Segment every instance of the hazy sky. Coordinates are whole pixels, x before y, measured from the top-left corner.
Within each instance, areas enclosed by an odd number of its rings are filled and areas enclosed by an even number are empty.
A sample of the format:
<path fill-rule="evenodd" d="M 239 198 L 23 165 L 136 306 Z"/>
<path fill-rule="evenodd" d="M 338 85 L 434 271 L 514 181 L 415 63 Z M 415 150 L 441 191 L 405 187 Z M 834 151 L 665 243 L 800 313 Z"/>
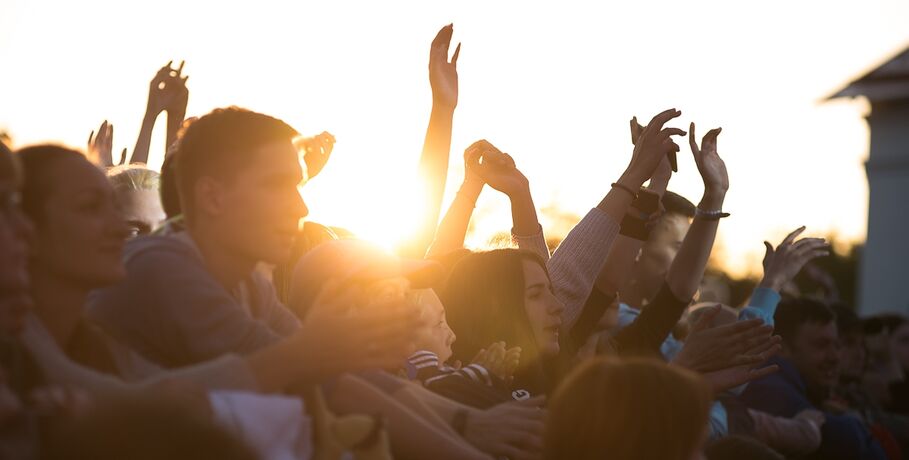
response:
<path fill-rule="evenodd" d="M 115 124 L 115 151 L 134 144 L 145 105 L 149 80 L 166 61 L 185 59 L 190 91 L 189 116 L 233 103 L 284 118 L 306 135 L 330 130 L 339 139 L 332 161 L 323 174 L 303 190 L 315 221 L 347 227 L 375 240 L 390 240 L 412 215 L 416 167 L 430 107 L 427 62 L 429 43 L 441 25 L 455 23 L 455 40 L 463 42 L 459 66 L 461 93 L 455 124 L 448 198 L 452 196 L 462 176 L 461 151 L 474 140 L 484 137 L 513 155 L 530 182 L 538 206 L 580 215 L 596 204 L 627 163 L 631 152 L 627 120 L 634 114 L 644 121 L 663 108 L 682 109 L 679 128 L 695 120 L 703 134 L 710 127 L 723 126 L 718 147 L 730 170 L 731 187 L 725 208 L 733 215 L 722 222 L 718 252 L 729 267 L 740 272 L 757 266 L 764 238 L 779 239 L 787 230 L 805 224 L 814 235 L 835 232 L 848 240 L 862 240 L 865 234 L 867 189 L 863 166 L 867 153 L 866 104 L 862 101 L 823 102 L 825 97 L 909 44 L 909 2 L 891 0 L 723 2 L 538 2 L 524 1 L 396 2 L 160 1 L 155 2 L 0 0 L 0 129 L 9 130 L 18 145 L 49 140 L 80 147 L 104 118 Z M 477 209 L 478 223 L 470 242 L 480 244 L 491 234 L 511 227 L 506 199 L 487 188 Z M 697 202 L 703 189 L 689 152 L 684 151 L 670 188 Z M 164 126 L 158 126 L 150 165 L 160 166 Z"/>

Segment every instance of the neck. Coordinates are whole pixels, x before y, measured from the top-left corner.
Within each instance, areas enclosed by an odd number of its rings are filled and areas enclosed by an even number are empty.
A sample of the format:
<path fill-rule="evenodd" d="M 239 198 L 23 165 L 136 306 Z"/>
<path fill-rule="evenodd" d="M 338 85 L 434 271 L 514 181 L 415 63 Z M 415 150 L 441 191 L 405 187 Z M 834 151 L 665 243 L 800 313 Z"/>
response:
<path fill-rule="evenodd" d="M 209 232 L 202 228 L 195 227 L 186 229 L 202 255 L 205 264 L 208 271 L 223 287 L 229 291 L 235 288 L 239 283 L 250 275 L 255 268 L 257 261 L 248 257 L 238 255 L 220 243 L 217 232 Z"/>
<path fill-rule="evenodd" d="M 90 289 L 72 280 L 65 280 L 46 271 L 39 267 L 34 267 L 30 273 L 31 294 L 34 302 L 34 311 L 60 347 L 65 349 L 76 330 L 82 318 L 83 312 Z"/>

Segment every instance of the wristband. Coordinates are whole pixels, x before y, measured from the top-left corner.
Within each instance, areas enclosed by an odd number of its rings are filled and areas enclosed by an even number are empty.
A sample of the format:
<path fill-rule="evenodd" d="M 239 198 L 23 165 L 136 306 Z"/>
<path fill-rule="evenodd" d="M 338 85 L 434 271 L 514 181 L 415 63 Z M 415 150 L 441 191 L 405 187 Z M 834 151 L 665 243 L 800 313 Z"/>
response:
<path fill-rule="evenodd" d="M 703 220 L 719 220 L 722 218 L 728 217 L 731 215 L 721 210 L 715 210 L 705 211 L 700 208 L 696 208 L 695 213 L 695 218 L 699 218 Z"/>
<path fill-rule="evenodd" d="M 612 183 L 611 186 L 613 188 L 617 188 L 624 191 L 628 193 L 632 196 L 633 200 L 638 198 L 638 194 L 635 190 L 630 187 L 620 183 Z"/>

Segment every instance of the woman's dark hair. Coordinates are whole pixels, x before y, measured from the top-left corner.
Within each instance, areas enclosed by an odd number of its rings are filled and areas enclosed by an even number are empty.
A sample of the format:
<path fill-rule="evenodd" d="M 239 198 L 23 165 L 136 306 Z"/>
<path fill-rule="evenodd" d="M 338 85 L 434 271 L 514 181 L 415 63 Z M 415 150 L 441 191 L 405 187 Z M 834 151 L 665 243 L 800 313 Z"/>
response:
<path fill-rule="evenodd" d="M 44 208 L 47 200 L 53 189 L 53 176 L 50 172 L 56 162 L 70 160 L 77 160 L 88 161 L 83 154 L 78 151 L 57 145 L 43 144 L 19 149 L 16 154 L 23 169 L 24 183 L 22 189 L 22 210 L 34 223 L 41 223 L 44 219 Z"/>
<path fill-rule="evenodd" d="M 523 262 L 529 260 L 540 265 L 546 271 L 545 264 L 535 253 L 514 249 L 499 249 L 491 251 L 466 254 L 454 266 L 443 288 L 439 294 L 446 311 L 447 322 L 458 337 L 452 346 L 453 358 L 465 363 L 470 362 L 479 351 L 498 341 L 504 341 L 509 347 L 518 346 L 522 347 L 521 368 L 538 362 L 539 356 L 530 323 L 525 310 L 525 284 Z"/>
<path fill-rule="evenodd" d="M 655 359 L 606 357 L 592 359 L 580 365 L 564 380 L 550 400 L 544 439 L 544 460 L 598 460 L 604 458 L 635 459 L 688 460 L 699 447 L 708 421 L 709 410 L 713 397 L 710 386 L 697 374 Z"/>

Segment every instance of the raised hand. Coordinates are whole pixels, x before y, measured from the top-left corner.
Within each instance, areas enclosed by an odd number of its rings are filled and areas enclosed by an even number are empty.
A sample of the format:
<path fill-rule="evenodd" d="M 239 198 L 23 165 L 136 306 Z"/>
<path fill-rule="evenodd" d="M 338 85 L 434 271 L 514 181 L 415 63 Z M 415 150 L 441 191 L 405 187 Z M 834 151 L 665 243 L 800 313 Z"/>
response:
<path fill-rule="evenodd" d="M 113 126 L 106 119 L 99 128 L 97 134 L 93 130 L 90 134 L 87 145 L 87 151 L 89 159 L 96 164 L 102 167 L 106 167 L 115 166 L 112 159 L 113 131 Z M 115 165 L 124 164 L 127 151 L 125 147 L 121 153 L 120 162 Z"/>
<path fill-rule="evenodd" d="M 169 118 L 179 119 L 181 123 L 185 116 L 186 108 L 188 101 L 188 90 L 185 84 L 189 77 L 181 75 L 185 62 L 183 60 L 177 69 L 172 68 L 172 60 L 158 71 L 150 83 L 146 116 L 155 117 L 163 111 L 167 112 Z"/>
<path fill-rule="evenodd" d="M 449 52 L 453 29 L 453 23 L 441 28 L 431 45 L 429 64 L 429 74 L 434 104 L 443 107 L 454 109 L 458 101 L 458 85 L 457 62 L 461 46 L 460 42 L 449 62 Z"/>
<path fill-rule="evenodd" d="M 467 165 L 469 171 L 476 174 L 482 181 L 498 191 L 512 197 L 529 191 L 529 183 L 525 176 L 518 170 L 512 157 L 508 154 L 501 151 L 486 140 L 480 140 L 471 145 L 465 153 L 465 158 L 470 158 L 472 162 Z"/>
<path fill-rule="evenodd" d="M 304 161 L 307 167 L 307 179 L 311 179 L 320 173 L 330 158 L 336 140 L 334 136 L 326 131 L 316 136 L 305 138 L 301 138 L 298 142 L 299 146 L 304 150 Z"/>
<path fill-rule="evenodd" d="M 773 326 L 765 325 L 759 319 L 737 322 L 723 326 L 711 327 L 713 320 L 721 309 L 717 306 L 713 311 L 706 312 L 694 325 L 680 353 L 673 359 L 673 363 L 700 372 L 708 372 L 732 368 L 738 366 L 753 366 L 761 363 L 780 350 L 780 336 L 771 336 Z"/>
<path fill-rule="evenodd" d="M 651 177 L 662 159 L 671 152 L 678 151 L 678 146 L 670 137 L 676 135 L 685 135 L 685 131 L 675 128 L 663 128 L 668 121 L 681 115 L 681 112 L 674 109 L 669 109 L 655 116 L 646 127 L 643 127 L 635 140 L 632 158 L 625 172 L 618 182 L 635 191 L 642 184 Z M 632 124 L 637 124 L 635 119 Z M 633 131 L 638 130 L 635 126 Z"/>
<path fill-rule="evenodd" d="M 673 151 L 670 151 L 667 155 L 667 160 L 665 163 L 661 162 L 654 174 L 654 177 L 671 176 L 671 172 L 677 172 L 677 157 L 676 153 L 680 151 L 680 147 L 673 141 Z M 634 116 L 630 121 L 630 126 L 632 145 L 636 144 L 638 139 L 643 132 L 644 128 Z M 670 172 L 663 171 L 663 166 L 665 164 L 668 168 Z"/>
<path fill-rule="evenodd" d="M 716 128 L 709 131 L 703 138 L 700 148 L 695 139 L 695 124 L 691 122 L 689 132 L 689 142 L 696 164 L 705 186 L 705 191 L 724 193 L 729 189 L 729 181 L 725 163 L 719 156 L 717 152 L 717 138 L 723 128 Z"/>
<path fill-rule="evenodd" d="M 760 286 L 772 289 L 778 292 L 801 271 L 806 264 L 816 258 L 829 255 L 829 244 L 822 238 L 804 238 L 796 241 L 797 237 L 805 230 L 804 226 L 792 231 L 775 249 L 769 242 L 765 241 L 765 255 L 763 260 L 764 276 Z"/>

